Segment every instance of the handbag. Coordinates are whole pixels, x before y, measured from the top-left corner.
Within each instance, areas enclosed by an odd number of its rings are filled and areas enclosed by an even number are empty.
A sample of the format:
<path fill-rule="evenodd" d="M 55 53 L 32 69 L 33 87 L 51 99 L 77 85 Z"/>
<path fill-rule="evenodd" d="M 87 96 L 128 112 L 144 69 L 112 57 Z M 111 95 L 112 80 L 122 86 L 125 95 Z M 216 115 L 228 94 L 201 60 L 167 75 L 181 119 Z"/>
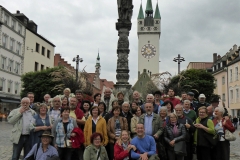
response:
<path fill-rule="evenodd" d="M 186 142 L 184 141 L 180 141 L 176 143 L 175 142 L 174 149 L 175 154 L 180 155 L 186 156 L 187 155 L 186 146 Z"/>
<path fill-rule="evenodd" d="M 208 141 L 211 146 L 212 147 L 216 145 L 220 139 L 218 134 L 213 134 L 215 135 L 209 134 L 211 133 L 204 132 L 203 137 L 204 135 L 204 138 Z"/>
<path fill-rule="evenodd" d="M 228 130 L 226 128 L 225 133 L 225 134 L 224 138 L 229 141 L 235 141 L 236 139 L 237 138 L 233 135 L 235 134 L 233 134 Z"/>

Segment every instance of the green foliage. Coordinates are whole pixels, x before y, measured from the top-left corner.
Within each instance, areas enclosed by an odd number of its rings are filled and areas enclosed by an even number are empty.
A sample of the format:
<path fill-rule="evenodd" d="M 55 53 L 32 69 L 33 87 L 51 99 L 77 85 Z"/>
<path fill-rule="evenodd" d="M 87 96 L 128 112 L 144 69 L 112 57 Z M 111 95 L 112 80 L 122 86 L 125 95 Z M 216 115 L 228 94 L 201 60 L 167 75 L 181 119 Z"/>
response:
<path fill-rule="evenodd" d="M 182 91 L 187 92 L 197 90 L 199 94 L 204 93 L 207 99 L 206 100 L 206 101 L 210 101 L 211 97 L 216 86 L 215 86 L 214 82 L 214 78 L 211 73 L 207 72 L 205 71 L 207 70 L 199 69 L 189 69 L 191 70 L 182 71 L 181 74 L 176 76 L 172 77 L 170 83 L 166 85 L 164 85 L 164 89 L 167 94 L 169 88 L 173 88 L 175 91 L 175 95 L 179 95 L 180 96 Z M 194 97 L 197 98 L 198 94 Z M 195 94 L 197 93 L 196 91 Z"/>
<path fill-rule="evenodd" d="M 156 85 L 151 81 L 150 81 L 146 83 L 144 87 L 143 94 L 142 92 L 142 97 L 145 101 L 146 96 L 149 94 L 155 94 L 153 93 L 160 90 L 156 87 Z"/>
<path fill-rule="evenodd" d="M 21 93 L 21 97 L 26 97 L 28 92 L 33 92 L 35 95 L 35 102 L 42 102 L 43 100 L 43 96 L 48 93 L 48 94 L 53 95 L 57 95 L 63 91 L 53 90 L 54 86 L 59 84 L 62 82 L 60 81 L 53 81 L 53 77 L 49 74 L 51 73 L 60 69 L 62 68 L 58 67 L 54 67 L 56 68 L 52 68 L 45 70 L 34 72 L 29 72 L 23 75 L 22 75 L 21 79 L 23 83 L 22 87 L 23 89 Z"/>

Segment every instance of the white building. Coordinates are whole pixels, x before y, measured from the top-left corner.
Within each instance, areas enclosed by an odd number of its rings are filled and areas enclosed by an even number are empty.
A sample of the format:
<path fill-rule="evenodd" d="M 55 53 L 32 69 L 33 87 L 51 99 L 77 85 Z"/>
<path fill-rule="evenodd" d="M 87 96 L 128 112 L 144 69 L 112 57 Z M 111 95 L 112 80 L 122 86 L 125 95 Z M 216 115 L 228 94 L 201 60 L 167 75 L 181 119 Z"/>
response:
<path fill-rule="evenodd" d="M 153 12 L 152 4 L 152 0 L 147 0 L 146 8 L 145 13 L 145 17 L 144 15 L 142 7 L 142 3 L 139 10 L 138 19 L 138 33 L 137 31 L 138 37 L 138 74 L 140 75 L 143 71 L 145 68 L 149 75 L 159 73 L 159 68 L 160 44 L 161 22 L 161 18 L 159 8 L 157 3 L 154 13 Z"/>
<path fill-rule="evenodd" d="M 7 112 L 12 109 L 16 107 L 20 102 L 21 76 L 23 72 L 23 64 L 25 40 L 25 25 L 6 9 L 0 5 L 0 39 L 1 37 L 0 46 L 0 112 Z"/>
<path fill-rule="evenodd" d="M 24 66 L 23 64 L 23 73 L 25 73 L 33 71 L 39 71 L 45 69 L 54 67 L 54 53 L 55 45 L 47 39 L 38 33 L 37 32 L 37 24 L 27 18 L 26 36 L 25 43 Z M 18 11 L 17 12 L 17 13 L 13 15 L 18 18 L 20 20 L 25 23 L 25 18 L 26 16 Z"/>

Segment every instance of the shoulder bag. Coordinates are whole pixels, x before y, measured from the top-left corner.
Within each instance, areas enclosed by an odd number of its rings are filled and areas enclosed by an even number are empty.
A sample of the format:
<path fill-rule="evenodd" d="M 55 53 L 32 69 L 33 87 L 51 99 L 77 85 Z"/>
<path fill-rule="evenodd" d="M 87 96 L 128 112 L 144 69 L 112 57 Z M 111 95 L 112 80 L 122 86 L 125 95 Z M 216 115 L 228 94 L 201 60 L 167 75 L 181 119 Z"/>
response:
<path fill-rule="evenodd" d="M 236 138 L 233 133 L 231 133 L 227 128 L 225 131 L 225 137 L 224 138 L 229 141 L 235 141 L 236 139 Z"/>
<path fill-rule="evenodd" d="M 101 150 L 101 146 L 97 155 L 97 160 L 99 159 Z"/>

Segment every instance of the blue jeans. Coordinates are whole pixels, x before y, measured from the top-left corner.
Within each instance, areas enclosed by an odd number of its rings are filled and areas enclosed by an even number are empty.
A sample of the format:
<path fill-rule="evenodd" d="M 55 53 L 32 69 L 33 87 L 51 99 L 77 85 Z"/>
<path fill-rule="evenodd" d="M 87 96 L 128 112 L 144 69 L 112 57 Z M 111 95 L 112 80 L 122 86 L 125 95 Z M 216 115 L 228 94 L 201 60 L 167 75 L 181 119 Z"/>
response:
<path fill-rule="evenodd" d="M 18 144 L 13 144 L 13 149 L 12 160 L 19 160 L 20 155 L 23 148 L 24 148 L 24 159 L 30 150 L 29 135 L 21 135 L 19 140 Z"/>

